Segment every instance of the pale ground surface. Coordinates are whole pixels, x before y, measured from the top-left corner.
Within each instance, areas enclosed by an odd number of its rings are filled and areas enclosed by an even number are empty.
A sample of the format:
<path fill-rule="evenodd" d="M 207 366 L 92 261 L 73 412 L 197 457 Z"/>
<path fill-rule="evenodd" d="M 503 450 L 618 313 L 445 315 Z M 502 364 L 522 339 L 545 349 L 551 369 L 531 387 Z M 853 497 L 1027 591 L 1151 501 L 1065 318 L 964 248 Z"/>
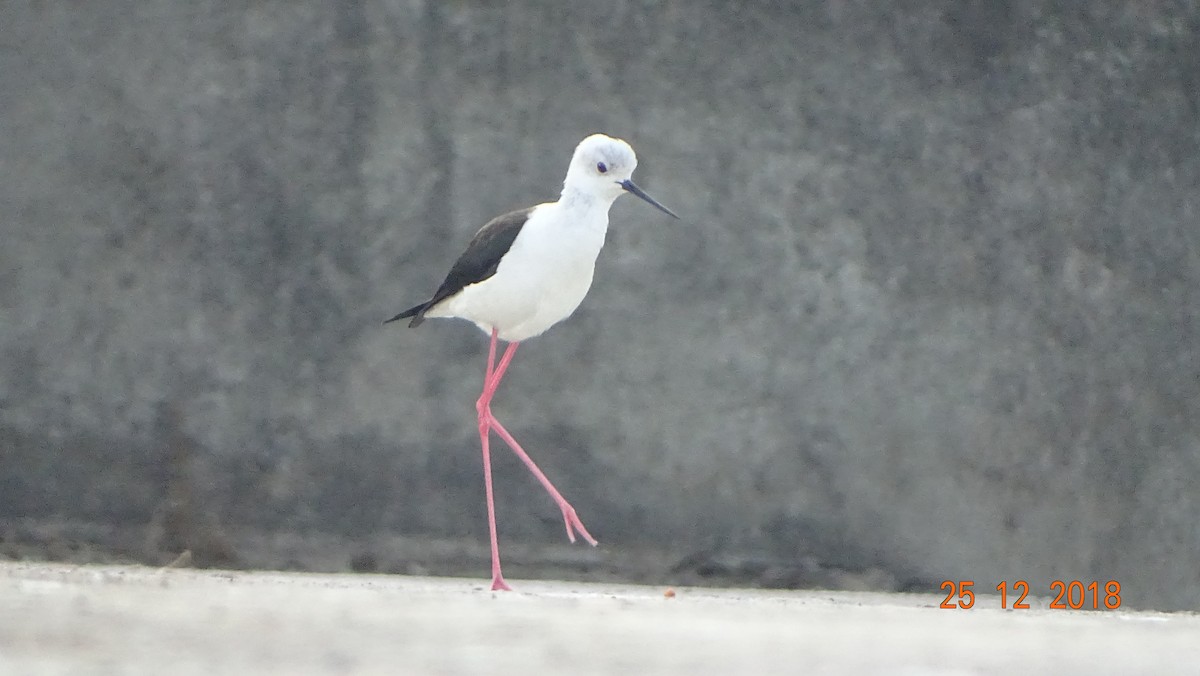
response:
<path fill-rule="evenodd" d="M 517 593 L 491 593 L 480 580 L 370 575 L 326 575 L 153 569 L 141 567 L 0 562 L 0 674 L 220 674 L 224 673 L 553 674 L 799 674 L 1197 673 L 1200 668 L 1200 615 L 1117 611 L 1079 612 L 1044 610 L 1045 600 L 1033 602 L 1034 610 L 1001 611 L 998 597 L 980 596 L 973 610 L 939 610 L 940 596 L 837 592 L 777 592 L 680 588 L 674 598 L 665 598 L 664 588 L 512 580 Z"/>

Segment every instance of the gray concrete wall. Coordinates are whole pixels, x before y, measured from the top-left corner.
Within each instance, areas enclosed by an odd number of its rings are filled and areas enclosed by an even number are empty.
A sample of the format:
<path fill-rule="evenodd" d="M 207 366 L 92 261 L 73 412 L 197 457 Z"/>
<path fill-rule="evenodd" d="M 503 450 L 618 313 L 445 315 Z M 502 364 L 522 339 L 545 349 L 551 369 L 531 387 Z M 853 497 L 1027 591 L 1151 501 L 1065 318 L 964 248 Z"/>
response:
<path fill-rule="evenodd" d="M 627 138 L 640 153 L 639 183 L 684 217 L 677 223 L 632 200 L 619 201 L 591 295 L 572 319 L 522 348 L 494 409 L 568 496 L 618 569 L 624 552 L 642 548 L 689 566 L 773 584 L 821 584 L 818 570 L 881 571 L 898 588 L 966 577 L 990 586 L 1003 579 L 1119 579 L 1132 607 L 1200 608 L 1200 345 L 1200 11 L 1194 3 L 916 1 L 779 3 L 299 1 L 97 1 L 86 3 L 5 2 L 0 14 L 0 518 L 10 526 L 75 520 L 135 533 L 158 527 L 151 551 L 187 547 L 196 522 L 274 534 L 406 535 L 480 541 L 486 534 L 473 406 L 485 357 L 485 337 L 468 324 L 432 321 L 415 331 L 378 322 L 430 293 L 473 231 L 492 214 L 555 197 L 574 143 L 595 130 Z M 554 508 L 511 456 L 498 453 L 497 490 L 505 543 L 549 543 L 563 537 Z M 237 551 L 220 551 L 211 562 L 238 561 Z"/>

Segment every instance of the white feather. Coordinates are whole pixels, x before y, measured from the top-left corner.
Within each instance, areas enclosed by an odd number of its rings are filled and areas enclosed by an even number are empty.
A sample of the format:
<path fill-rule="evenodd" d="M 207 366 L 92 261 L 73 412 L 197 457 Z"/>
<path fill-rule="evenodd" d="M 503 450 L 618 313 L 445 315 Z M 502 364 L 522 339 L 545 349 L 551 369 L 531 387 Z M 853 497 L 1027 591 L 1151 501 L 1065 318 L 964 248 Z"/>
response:
<path fill-rule="evenodd" d="M 630 178 L 637 164 L 636 154 L 625 141 L 598 134 L 584 139 L 575 150 L 559 201 L 539 205 L 533 209 L 493 276 L 464 288 L 427 311 L 426 317 L 455 317 L 468 319 L 489 335 L 495 326 L 500 339 L 510 342 L 518 342 L 538 335 L 573 314 L 585 297 L 592 282 L 595 262 L 605 241 L 610 206 L 625 191 L 620 182 Z M 598 171 L 601 163 L 606 171 Z"/>

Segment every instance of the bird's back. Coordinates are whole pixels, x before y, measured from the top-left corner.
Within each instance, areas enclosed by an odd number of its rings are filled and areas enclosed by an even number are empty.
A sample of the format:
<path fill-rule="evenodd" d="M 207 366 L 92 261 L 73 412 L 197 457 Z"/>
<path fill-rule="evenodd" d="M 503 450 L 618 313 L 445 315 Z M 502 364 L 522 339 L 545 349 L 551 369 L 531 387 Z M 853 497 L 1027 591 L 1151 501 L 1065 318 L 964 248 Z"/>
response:
<path fill-rule="evenodd" d="M 606 209 L 569 209 L 557 202 L 543 204 L 533 208 L 492 275 L 480 282 L 468 285 L 426 313 L 429 317 L 460 317 L 472 321 L 487 333 L 496 326 L 502 339 L 514 342 L 538 335 L 572 314 L 585 297 L 591 285 L 595 262 L 604 243 L 608 221 Z"/>

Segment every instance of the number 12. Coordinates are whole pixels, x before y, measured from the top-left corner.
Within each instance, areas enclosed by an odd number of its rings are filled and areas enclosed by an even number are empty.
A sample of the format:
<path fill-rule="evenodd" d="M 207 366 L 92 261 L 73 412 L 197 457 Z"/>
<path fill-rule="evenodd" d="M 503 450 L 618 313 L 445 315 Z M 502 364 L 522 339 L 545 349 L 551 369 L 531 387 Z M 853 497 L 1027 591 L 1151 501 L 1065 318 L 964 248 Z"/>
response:
<path fill-rule="evenodd" d="M 1023 580 L 1019 580 L 1012 584 L 1012 590 L 1015 594 L 1019 589 L 1021 593 L 1012 607 L 1014 609 L 1028 609 L 1031 607 L 1024 601 L 1029 592 L 1029 586 L 1027 582 Z M 996 588 L 1001 593 L 1001 607 L 1007 610 L 1008 581 L 1003 581 L 998 584 Z"/>

